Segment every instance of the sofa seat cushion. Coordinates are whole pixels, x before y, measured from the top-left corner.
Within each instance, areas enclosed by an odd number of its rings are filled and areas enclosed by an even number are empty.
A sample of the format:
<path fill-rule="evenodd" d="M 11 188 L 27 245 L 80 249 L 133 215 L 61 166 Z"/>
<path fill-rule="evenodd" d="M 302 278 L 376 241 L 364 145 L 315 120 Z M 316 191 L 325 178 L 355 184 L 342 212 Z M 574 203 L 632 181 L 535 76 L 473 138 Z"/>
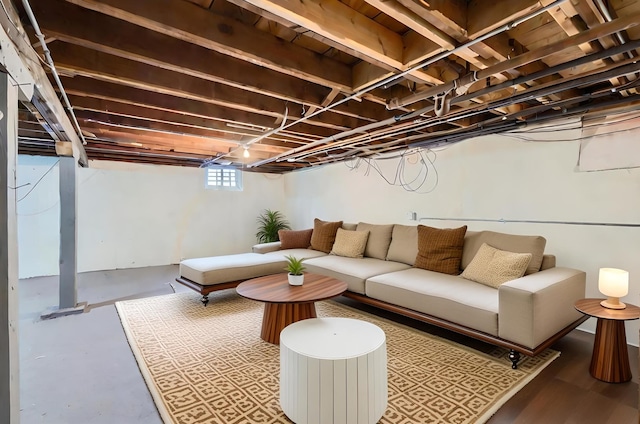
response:
<path fill-rule="evenodd" d="M 365 294 L 365 280 L 375 275 L 383 274 L 408 268 L 408 265 L 396 262 L 387 261 L 371 258 L 350 258 L 331 255 L 309 259 L 304 262 L 307 272 L 318 273 L 346 282 L 348 286 L 347 290 L 361 294 Z"/>
<path fill-rule="evenodd" d="M 366 295 L 370 297 L 440 318 L 496 336 L 498 335 L 498 290 L 494 288 L 473 282 L 460 277 L 416 268 L 413 268 L 371 277 L 366 282 Z"/>
<path fill-rule="evenodd" d="M 229 282 L 240 281 L 261 276 L 284 272 L 286 262 L 283 256 L 253 253 L 239 254 L 187 259 L 180 262 L 180 276 L 202 285 L 212 285 Z"/>
<path fill-rule="evenodd" d="M 308 259 L 317 257 L 326 256 L 326 253 L 311 249 L 304 249 L 299 248 L 295 249 L 287 249 L 274 251 L 264 254 L 270 256 L 278 256 L 283 258 L 283 260 L 285 256 L 293 256 L 299 259 Z"/>

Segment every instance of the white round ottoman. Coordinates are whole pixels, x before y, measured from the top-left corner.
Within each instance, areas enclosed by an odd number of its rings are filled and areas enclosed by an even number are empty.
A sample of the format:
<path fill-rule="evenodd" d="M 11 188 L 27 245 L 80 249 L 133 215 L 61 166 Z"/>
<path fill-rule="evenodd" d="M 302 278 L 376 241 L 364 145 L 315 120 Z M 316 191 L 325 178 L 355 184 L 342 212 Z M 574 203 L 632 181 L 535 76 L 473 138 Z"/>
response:
<path fill-rule="evenodd" d="M 318 423 L 371 424 L 379 421 L 387 407 L 387 359 L 385 334 L 379 327 L 367 322 L 346 318 L 315 318 L 296 322 L 284 328 L 280 335 L 280 404 L 285 414 L 296 424 Z"/>

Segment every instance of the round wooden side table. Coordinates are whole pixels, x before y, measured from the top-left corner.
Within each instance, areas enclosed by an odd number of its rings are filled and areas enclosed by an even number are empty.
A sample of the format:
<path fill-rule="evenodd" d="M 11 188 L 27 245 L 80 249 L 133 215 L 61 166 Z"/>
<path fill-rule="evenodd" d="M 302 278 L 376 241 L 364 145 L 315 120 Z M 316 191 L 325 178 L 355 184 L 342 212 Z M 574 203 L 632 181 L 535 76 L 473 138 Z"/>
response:
<path fill-rule="evenodd" d="M 618 310 L 606 308 L 600 305 L 601 299 L 591 299 L 578 300 L 574 307 L 581 313 L 597 318 L 597 324 L 593 352 L 590 367 L 590 373 L 594 378 L 611 383 L 628 382 L 632 377 L 629 361 L 624 321 L 640 319 L 640 308 L 627 303 L 625 309 Z"/>

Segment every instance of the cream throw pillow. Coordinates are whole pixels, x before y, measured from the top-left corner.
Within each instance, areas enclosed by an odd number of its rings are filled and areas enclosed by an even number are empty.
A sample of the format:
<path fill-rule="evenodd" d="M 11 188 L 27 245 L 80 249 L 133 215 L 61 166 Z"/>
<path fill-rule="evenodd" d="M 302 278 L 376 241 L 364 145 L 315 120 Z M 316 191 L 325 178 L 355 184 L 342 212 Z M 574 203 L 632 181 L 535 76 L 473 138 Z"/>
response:
<path fill-rule="evenodd" d="M 502 284 L 508 281 L 522 277 L 527 269 L 533 255 L 530 253 L 516 253 L 500 250 L 483 243 L 472 260 L 461 275 L 463 278 L 497 288 Z"/>
<path fill-rule="evenodd" d="M 364 253 L 369 235 L 369 231 L 355 231 L 345 230 L 341 228 L 338 228 L 334 244 L 330 254 L 333 255 L 355 258 L 363 258 Z"/>

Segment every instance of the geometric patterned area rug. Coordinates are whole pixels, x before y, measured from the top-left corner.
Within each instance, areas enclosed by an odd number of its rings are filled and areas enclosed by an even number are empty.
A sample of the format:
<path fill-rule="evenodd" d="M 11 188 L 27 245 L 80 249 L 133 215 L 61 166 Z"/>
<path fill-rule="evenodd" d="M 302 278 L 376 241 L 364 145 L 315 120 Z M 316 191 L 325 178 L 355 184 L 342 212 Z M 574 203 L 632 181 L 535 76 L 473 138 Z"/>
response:
<path fill-rule="evenodd" d="M 166 424 L 238 423 L 290 423 L 279 405 L 279 347 L 265 342 L 260 338 L 263 304 L 240 297 L 232 289 L 210 294 L 211 301 L 206 308 L 200 303 L 198 294 L 184 293 L 117 302 L 116 307 L 133 353 L 160 414 Z M 487 354 L 332 301 L 316 302 L 317 315 L 356 318 L 377 324 L 386 334 L 388 365 L 388 407 L 380 423 L 484 423 L 503 404 L 560 354 L 556 351 L 548 350 L 534 358 L 523 356 L 517 370 L 512 370 L 507 350 L 500 348 Z"/>

